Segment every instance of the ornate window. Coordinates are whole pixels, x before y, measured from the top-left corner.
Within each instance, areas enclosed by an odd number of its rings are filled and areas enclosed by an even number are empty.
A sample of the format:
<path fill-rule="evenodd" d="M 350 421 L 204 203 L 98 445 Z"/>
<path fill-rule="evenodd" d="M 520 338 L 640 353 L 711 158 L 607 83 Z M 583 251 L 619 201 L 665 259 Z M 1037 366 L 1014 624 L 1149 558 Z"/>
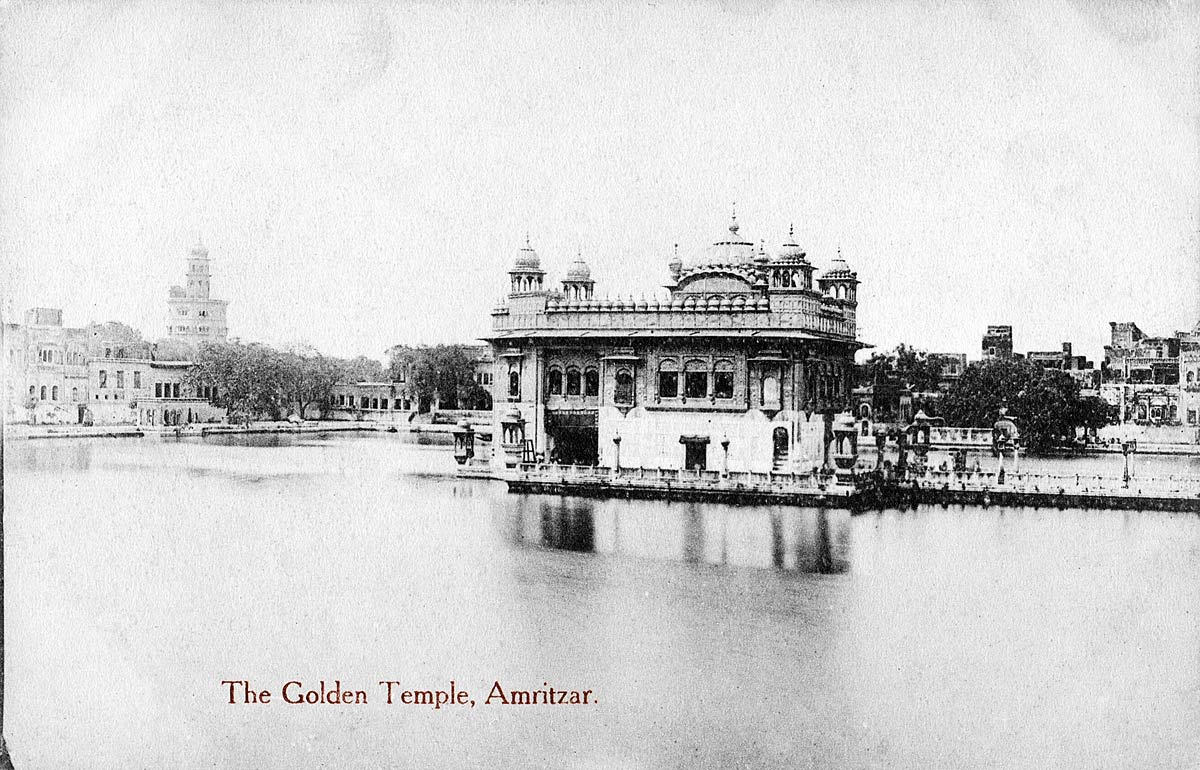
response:
<path fill-rule="evenodd" d="M 98 370 L 98 380 L 99 388 L 107 388 L 107 370 Z"/>
<path fill-rule="evenodd" d="M 571 368 L 567 370 L 566 379 L 566 394 L 569 396 L 577 396 L 581 395 L 581 376 L 580 371 L 576 368 Z"/>
<path fill-rule="evenodd" d="M 679 394 L 679 389 L 677 365 L 674 360 L 668 359 L 661 362 L 659 369 L 658 386 L 658 394 L 659 398 L 677 398 Z"/>
<path fill-rule="evenodd" d="M 702 370 L 698 371 L 691 368 L 695 364 L 690 363 L 686 371 L 685 369 L 684 382 L 685 396 L 688 398 L 705 398 L 708 394 L 708 373 Z"/>
<path fill-rule="evenodd" d="M 520 379 L 519 372 L 515 370 L 511 370 L 509 374 L 509 383 L 508 394 L 510 398 L 520 399 Z"/>
<path fill-rule="evenodd" d="M 585 370 L 584 379 L 585 397 L 597 397 L 599 393 L 599 378 L 598 371 L 595 367 L 590 367 Z"/>
<path fill-rule="evenodd" d="M 717 361 L 713 385 L 714 397 L 718 399 L 732 399 L 734 395 L 734 375 L 732 362 L 725 360 Z"/>
<path fill-rule="evenodd" d="M 1189 370 L 1186 375 L 1186 380 L 1189 384 L 1193 382 L 1195 378 L 1195 371 Z"/>
<path fill-rule="evenodd" d="M 56 384 L 52 389 L 51 393 L 52 393 L 51 397 L 53 401 L 59 401 L 59 388 Z"/>
<path fill-rule="evenodd" d="M 77 387 L 73 387 L 71 393 L 71 399 L 73 403 L 79 400 L 79 393 Z"/>
<path fill-rule="evenodd" d="M 47 387 L 43 385 L 40 388 L 40 400 L 44 401 L 47 400 Z"/>
<path fill-rule="evenodd" d="M 634 380 L 628 369 L 621 369 L 616 373 L 614 395 L 614 402 L 623 405 L 632 405 L 634 402 Z"/>
<path fill-rule="evenodd" d="M 558 396 L 563 394 L 563 376 L 561 371 L 557 368 L 551 368 L 548 374 L 548 394 L 552 396 Z"/>

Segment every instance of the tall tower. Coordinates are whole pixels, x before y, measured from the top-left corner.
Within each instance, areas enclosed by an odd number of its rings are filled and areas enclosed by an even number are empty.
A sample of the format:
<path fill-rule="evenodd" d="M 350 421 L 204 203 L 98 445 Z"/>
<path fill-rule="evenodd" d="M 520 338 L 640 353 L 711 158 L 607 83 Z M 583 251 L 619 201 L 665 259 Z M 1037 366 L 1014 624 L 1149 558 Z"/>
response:
<path fill-rule="evenodd" d="M 211 298 L 211 263 L 208 250 L 201 242 L 189 251 L 187 258 L 187 287 L 172 286 L 169 293 L 168 304 L 167 337 L 195 344 L 208 341 L 224 341 L 228 335 L 226 317 L 227 301 Z"/>
<path fill-rule="evenodd" d="M 187 260 L 188 264 L 188 287 L 186 291 L 189 298 L 210 299 L 210 286 L 211 266 L 208 250 L 201 242 L 191 249 Z"/>

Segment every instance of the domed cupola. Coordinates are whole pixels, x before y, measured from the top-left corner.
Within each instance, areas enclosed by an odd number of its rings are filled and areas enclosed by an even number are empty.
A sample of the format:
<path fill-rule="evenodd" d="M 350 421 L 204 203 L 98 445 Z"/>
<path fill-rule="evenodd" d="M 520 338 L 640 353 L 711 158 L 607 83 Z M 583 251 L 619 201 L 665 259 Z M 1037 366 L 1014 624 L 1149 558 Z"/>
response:
<path fill-rule="evenodd" d="M 826 296 L 836 299 L 844 300 L 856 304 L 856 288 L 859 283 L 857 275 L 850 267 L 843 257 L 839 246 L 836 258 L 832 261 L 829 267 L 818 279 L 819 288 Z"/>
<path fill-rule="evenodd" d="M 594 282 L 591 277 L 591 271 L 589 265 L 583 260 L 582 255 L 578 254 L 562 282 L 563 292 L 567 300 L 584 300 L 593 298 Z"/>
<path fill-rule="evenodd" d="M 789 226 L 789 232 L 786 242 L 782 244 L 775 259 L 764 267 L 772 289 L 792 290 L 797 289 L 812 290 L 814 267 L 808 262 L 805 252 L 796 241 L 793 226 Z"/>
<path fill-rule="evenodd" d="M 796 241 L 794 235 L 794 226 L 789 225 L 788 241 L 781 245 L 777 259 L 780 262 L 797 263 L 806 261 L 806 253 Z"/>
<path fill-rule="evenodd" d="M 753 241 L 740 233 L 740 226 L 734 212 L 727 230 L 718 235 L 711 246 L 707 248 L 696 262 L 696 266 L 715 265 L 746 265 L 753 264 L 758 256 L 758 252 Z"/>
<path fill-rule="evenodd" d="M 519 249 L 509 272 L 511 283 L 511 294 L 525 294 L 543 291 L 544 272 L 541 268 L 540 259 L 531 246 L 527 234 L 525 245 Z"/>
<path fill-rule="evenodd" d="M 512 271 L 534 271 L 541 272 L 540 258 L 532 248 L 530 244 L 529 236 L 527 234 L 525 245 L 519 249 L 514 260 Z"/>
<path fill-rule="evenodd" d="M 678 244 L 675 244 L 673 256 L 668 264 L 668 268 L 670 273 L 672 283 L 677 284 L 680 278 L 683 268 L 683 263 L 679 255 Z"/>

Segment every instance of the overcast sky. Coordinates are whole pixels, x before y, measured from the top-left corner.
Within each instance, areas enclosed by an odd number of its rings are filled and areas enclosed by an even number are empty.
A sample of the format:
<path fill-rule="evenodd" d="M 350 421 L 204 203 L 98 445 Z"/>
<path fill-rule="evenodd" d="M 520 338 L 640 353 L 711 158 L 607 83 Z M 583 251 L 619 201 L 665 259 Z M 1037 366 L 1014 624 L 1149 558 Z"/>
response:
<path fill-rule="evenodd" d="M 168 286 L 183 281 L 185 251 L 201 237 L 214 258 L 214 295 L 228 299 L 230 335 L 275 343 L 306 340 L 331 353 L 380 355 L 391 343 L 469 340 L 483 334 L 525 231 L 555 280 L 580 250 L 592 265 L 598 293 L 647 294 L 663 283 L 674 243 L 686 256 L 724 230 L 734 200 L 743 234 L 777 249 L 794 221 L 798 240 L 822 268 L 839 247 L 860 278 L 861 337 L 882 348 L 901 342 L 977 356 L 984 325 L 1012 323 L 1018 350 L 1055 348 L 1065 339 L 1098 356 L 1111 320 L 1136 320 L 1147 332 L 1166 334 L 1200 320 L 1197 4 L 902 2 L 632 5 L 617 3 L 328 5 L 275 3 L 7 4 L 3 17 L 0 238 L 5 312 L 41 305 L 64 307 L 67 324 L 117 318 L 162 337 Z"/>

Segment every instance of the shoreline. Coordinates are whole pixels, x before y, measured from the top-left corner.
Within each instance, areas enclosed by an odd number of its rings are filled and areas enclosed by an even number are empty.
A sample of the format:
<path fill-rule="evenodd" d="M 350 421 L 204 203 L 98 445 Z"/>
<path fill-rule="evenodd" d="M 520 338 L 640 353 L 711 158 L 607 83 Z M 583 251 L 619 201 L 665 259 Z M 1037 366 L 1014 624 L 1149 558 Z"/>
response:
<path fill-rule="evenodd" d="M 35 425 L 19 424 L 6 426 L 4 440 L 102 439 L 131 438 L 202 438 L 210 436 L 278 434 L 305 434 L 370 432 L 424 434 L 452 434 L 458 429 L 456 425 L 420 423 L 416 424 L 364 421 L 310 421 L 295 423 L 281 422 L 253 422 L 249 426 L 214 423 L 175 427 L 127 425 L 86 426 L 68 425 Z M 489 434 L 477 429 L 476 436 Z"/>

